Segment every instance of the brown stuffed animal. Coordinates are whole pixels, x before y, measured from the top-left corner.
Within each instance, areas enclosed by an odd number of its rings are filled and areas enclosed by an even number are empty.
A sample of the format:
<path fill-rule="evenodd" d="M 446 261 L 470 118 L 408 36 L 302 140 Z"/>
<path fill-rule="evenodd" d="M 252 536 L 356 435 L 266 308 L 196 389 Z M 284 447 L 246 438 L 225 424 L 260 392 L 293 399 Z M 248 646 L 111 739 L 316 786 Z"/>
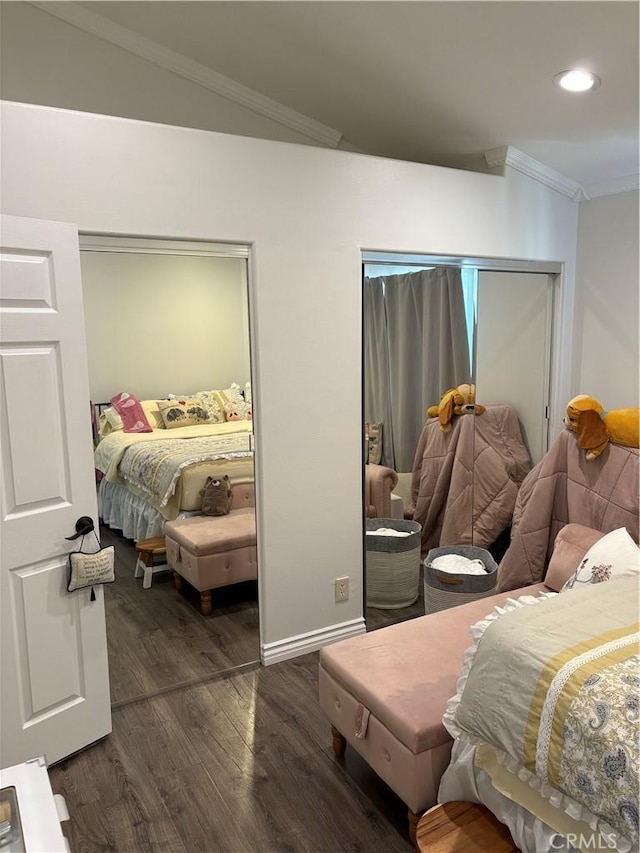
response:
<path fill-rule="evenodd" d="M 626 408 L 605 412 L 603 407 L 595 398 L 585 395 L 577 395 L 568 404 L 564 423 L 567 428 L 577 434 L 579 447 L 587 451 L 586 456 L 587 460 L 593 460 L 601 454 L 609 442 L 635 448 L 640 447 L 640 408 Z"/>
<path fill-rule="evenodd" d="M 202 499 L 202 511 L 204 515 L 219 516 L 229 514 L 232 502 L 232 493 L 229 477 L 226 475 L 222 478 L 207 477 L 205 485 L 201 491 Z"/>
<path fill-rule="evenodd" d="M 445 392 L 437 406 L 431 406 L 427 411 L 427 417 L 438 417 L 442 430 L 447 431 L 452 428 L 451 422 L 454 415 L 460 415 L 468 413 L 474 413 L 479 416 L 484 413 L 485 407 L 475 403 L 475 386 L 471 384 L 463 384 Z"/>

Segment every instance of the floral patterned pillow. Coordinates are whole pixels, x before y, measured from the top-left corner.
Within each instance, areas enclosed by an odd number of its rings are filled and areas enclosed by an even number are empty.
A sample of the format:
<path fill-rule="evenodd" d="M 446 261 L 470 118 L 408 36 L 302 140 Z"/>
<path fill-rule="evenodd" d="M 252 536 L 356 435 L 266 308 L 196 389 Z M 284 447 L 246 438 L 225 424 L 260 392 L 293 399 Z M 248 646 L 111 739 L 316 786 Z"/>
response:
<path fill-rule="evenodd" d="M 634 574 L 640 575 L 640 549 L 629 534 L 624 526 L 609 533 L 597 541 L 587 552 L 576 571 L 566 582 L 562 588 L 561 593 L 586 584 L 598 583 L 622 576 Z"/>
<path fill-rule="evenodd" d="M 238 383 L 233 383 L 227 388 L 218 390 L 204 391 L 197 392 L 195 396 L 204 401 L 209 411 L 212 422 L 223 422 L 227 420 L 234 420 L 247 419 L 247 404 Z M 218 413 L 214 418 L 214 412 Z"/>
<path fill-rule="evenodd" d="M 225 419 L 224 412 L 220 405 L 220 402 L 216 391 L 203 391 L 197 392 L 194 396 L 199 400 L 208 413 L 210 422 L 213 423 L 222 423 Z"/>

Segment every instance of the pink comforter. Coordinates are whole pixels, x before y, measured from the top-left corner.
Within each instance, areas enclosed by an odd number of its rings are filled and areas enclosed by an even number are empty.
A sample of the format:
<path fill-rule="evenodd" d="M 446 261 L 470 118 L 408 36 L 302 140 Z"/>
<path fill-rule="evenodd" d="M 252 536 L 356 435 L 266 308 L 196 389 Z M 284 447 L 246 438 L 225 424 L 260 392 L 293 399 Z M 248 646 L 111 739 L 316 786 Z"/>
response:
<path fill-rule="evenodd" d="M 511 543 L 499 566 L 497 591 L 506 591 L 542 581 L 552 552 L 555 538 L 560 529 L 570 522 L 581 524 L 606 533 L 624 526 L 637 543 L 639 532 L 639 472 L 640 450 L 610 444 L 596 460 L 587 461 L 584 450 L 578 448 L 575 434 L 566 430 L 561 433 L 545 456 L 531 471 L 522 484 L 514 510 Z"/>
<path fill-rule="evenodd" d="M 484 414 L 477 416 L 469 414 L 454 417 L 452 430 L 444 433 L 437 419 L 429 419 L 423 429 L 417 448 L 412 475 L 412 494 L 413 518 L 422 525 L 422 553 L 441 545 L 464 545 L 489 546 L 510 523 L 519 487 L 530 468 L 530 457 L 523 443 L 517 417 L 513 409 L 506 405 L 488 405 Z"/>

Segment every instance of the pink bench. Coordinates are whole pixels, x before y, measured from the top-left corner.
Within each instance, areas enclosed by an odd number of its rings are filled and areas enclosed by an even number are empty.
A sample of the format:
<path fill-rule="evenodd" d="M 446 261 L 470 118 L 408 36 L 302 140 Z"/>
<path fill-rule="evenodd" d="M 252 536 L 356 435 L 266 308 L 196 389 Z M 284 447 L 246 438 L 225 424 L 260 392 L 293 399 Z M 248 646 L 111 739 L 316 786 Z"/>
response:
<path fill-rule="evenodd" d="M 212 591 L 216 588 L 257 578 L 257 558 L 254 487 L 252 483 L 232 485 L 233 496 L 231 510 L 228 515 L 218 516 L 201 515 L 169 522 L 165 525 L 167 563 L 174 572 L 176 588 L 181 590 L 183 579 L 200 592 L 201 611 L 206 617 L 212 612 Z"/>
<path fill-rule="evenodd" d="M 419 815 L 436 802 L 440 779 L 449 762 L 452 740 L 441 722 L 448 700 L 455 695 L 457 678 L 462 667 L 464 652 L 471 644 L 469 628 L 508 598 L 550 589 L 559 590 L 588 550 L 603 534 L 580 525 L 567 525 L 557 536 L 554 557 L 547 573 L 546 582 L 510 591 L 380 629 L 324 647 L 320 653 L 319 680 L 320 705 L 332 727 L 334 753 L 341 758 L 348 744 L 357 751 L 408 807 L 410 834 L 413 840 Z"/>

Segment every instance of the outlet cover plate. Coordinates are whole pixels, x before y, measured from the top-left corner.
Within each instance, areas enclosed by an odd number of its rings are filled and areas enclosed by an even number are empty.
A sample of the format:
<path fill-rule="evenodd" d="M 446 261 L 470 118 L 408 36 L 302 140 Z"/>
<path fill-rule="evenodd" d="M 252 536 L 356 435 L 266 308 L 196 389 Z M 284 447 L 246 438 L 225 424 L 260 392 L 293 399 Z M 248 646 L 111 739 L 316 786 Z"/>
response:
<path fill-rule="evenodd" d="M 334 582 L 335 596 L 335 602 L 338 603 L 348 601 L 349 597 L 349 577 L 336 578 Z"/>

